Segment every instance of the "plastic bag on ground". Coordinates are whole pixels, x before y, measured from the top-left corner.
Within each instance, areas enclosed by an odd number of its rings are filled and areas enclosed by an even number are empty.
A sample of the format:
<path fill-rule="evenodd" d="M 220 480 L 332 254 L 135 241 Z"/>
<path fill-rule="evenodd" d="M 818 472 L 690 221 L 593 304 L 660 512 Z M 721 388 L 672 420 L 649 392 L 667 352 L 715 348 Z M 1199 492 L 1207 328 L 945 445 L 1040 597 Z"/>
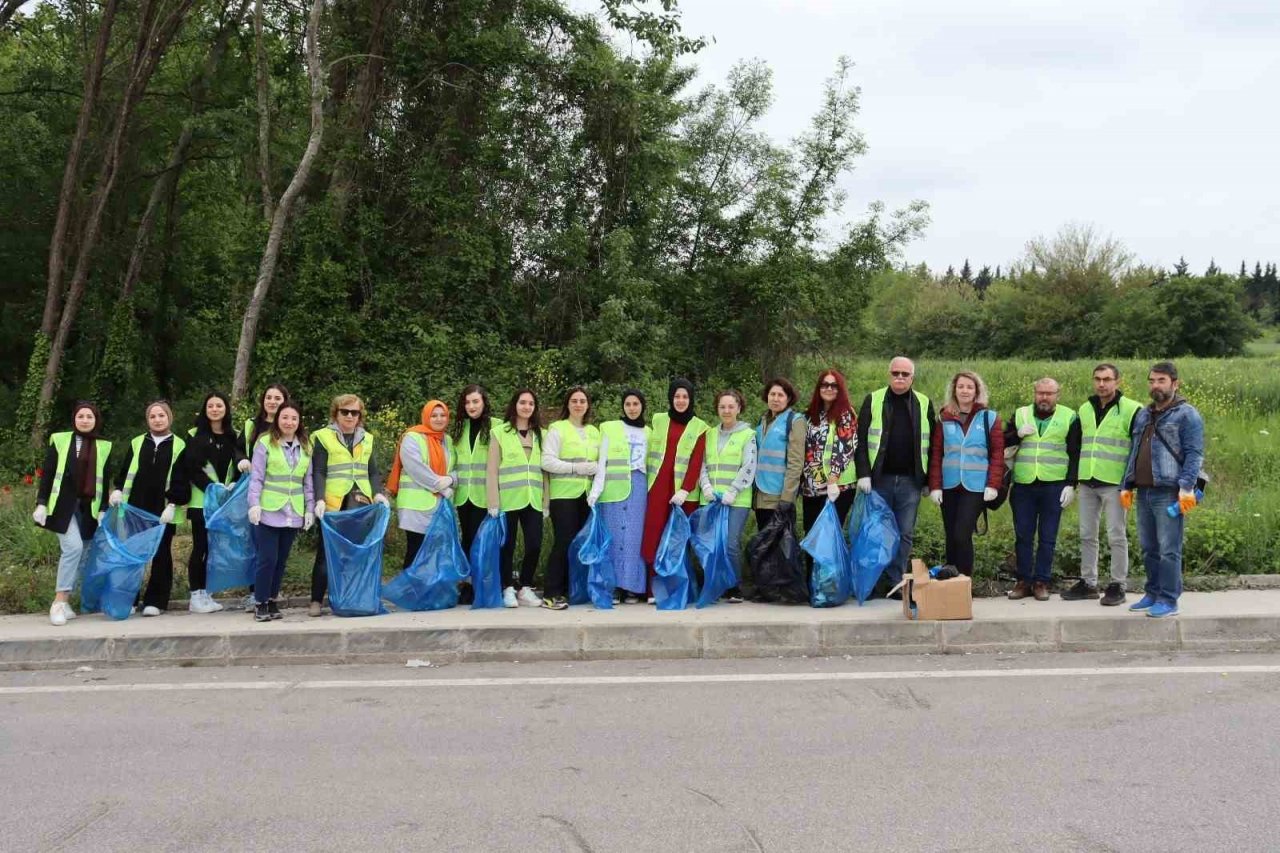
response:
<path fill-rule="evenodd" d="M 507 536 L 506 518 L 504 512 L 495 517 L 486 516 L 481 524 L 473 541 L 470 553 L 471 576 L 474 593 L 473 609 L 489 609 L 503 607 L 499 561 L 501 548 Z"/>
<path fill-rule="evenodd" d="M 256 549 L 248 516 L 249 503 L 248 499 L 249 477 L 242 477 L 229 489 L 220 483 L 212 483 L 205 491 L 204 519 L 208 535 L 207 579 L 206 588 L 210 594 L 239 587 L 247 587 L 253 584 L 256 570 Z"/>
<path fill-rule="evenodd" d="M 657 550 L 654 564 L 655 576 L 652 580 L 652 589 L 657 610 L 679 610 L 687 608 L 696 598 L 695 584 L 689 558 L 688 547 L 691 531 L 688 518 L 681 507 L 672 507 Z"/>
<path fill-rule="evenodd" d="M 859 604 L 864 603 L 871 595 L 881 575 L 895 557 L 899 546 L 900 535 L 892 508 L 877 492 L 866 494 L 858 493 L 849 516 L 847 526 L 850 545 L 850 559 L 854 594 Z"/>
<path fill-rule="evenodd" d="M 849 551 L 834 502 L 827 501 L 814 525 L 801 543 L 801 547 L 813 558 L 810 604 L 814 607 L 833 607 L 845 604 L 851 594 L 852 580 Z"/>
<path fill-rule="evenodd" d="M 571 592 L 574 580 L 581 584 L 585 576 L 588 600 L 597 609 L 613 609 L 612 597 L 616 584 L 614 567 L 610 555 L 612 539 L 596 508 L 592 508 L 588 521 L 574 538 L 569 547 Z"/>
<path fill-rule="evenodd" d="M 580 605 L 590 603 L 592 599 L 589 586 L 590 566 L 579 559 L 579 552 L 591 525 L 589 521 L 575 536 L 570 544 L 568 556 L 569 562 L 569 575 L 568 579 L 569 587 L 568 601 L 570 605 Z M 593 507 L 590 518 L 595 518 L 596 511 Z"/>
<path fill-rule="evenodd" d="M 461 545 L 456 513 L 451 501 L 443 500 L 438 504 L 418 551 L 410 565 L 383 587 L 382 597 L 404 610 L 421 611 L 449 609 L 457 605 L 459 597 L 458 582 L 470 576 L 470 567 Z"/>
<path fill-rule="evenodd" d="M 381 602 L 381 576 L 384 539 L 391 510 L 383 503 L 374 503 L 349 510 L 326 512 L 320 520 L 329 582 L 329 597 L 332 613 L 341 616 L 369 616 L 387 613 Z"/>
<path fill-rule="evenodd" d="M 806 573 L 798 538 L 795 533 L 796 517 L 794 506 L 786 510 L 776 510 L 770 522 L 748 541 L 747 560 L 751 567 L 757 595 L 761 600 L 794 603 L 809 602 L 809 593 Z"/>
<path fill-rule="evenodd" d="M 108 617 L 119 620 L 128 619 L 143 583 L 147 563 L 155 556 L 166 529 L 157 516 L 127 504 L 122 504 L 109 510 L 93 537 L 84 569 L 81 593 L 81 608 L 83 612 L 102 612 Z"/>
<path fill-rule="evenodd" d="M 689 519 L 693 549 L 703 569 L 703 583 L 696 601 L 696 607 L 701 608 L 712 605 L 727 591 L 738 584 L 738 571 L 728 554 L 728 528 L 730 507 L 718 500 L 695 511 Z"/>

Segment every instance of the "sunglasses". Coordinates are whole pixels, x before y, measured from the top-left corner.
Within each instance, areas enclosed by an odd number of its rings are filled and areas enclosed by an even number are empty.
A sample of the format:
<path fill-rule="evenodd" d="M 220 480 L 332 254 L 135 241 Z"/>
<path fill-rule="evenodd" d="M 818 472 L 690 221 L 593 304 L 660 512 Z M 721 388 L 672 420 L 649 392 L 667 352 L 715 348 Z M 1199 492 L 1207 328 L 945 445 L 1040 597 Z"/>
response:
<path fill-rule="evenodd" d="M 819 388 L 825 390 L 838 390 L 838 384 L 834 382 L 824 381 L 819 384 Z"/>
<path fill-rule="evenodd" d="M 357 417 L 362 414 L 362 410 L 356 409 L 338 408 L 338 414 L 342 416 Z"/>
<path fill-rule="evenodd" d="M 898 378 L 908 378 L 912 376 L 911 372 L 905 371 L 891 371 L 891 376 Z"/>

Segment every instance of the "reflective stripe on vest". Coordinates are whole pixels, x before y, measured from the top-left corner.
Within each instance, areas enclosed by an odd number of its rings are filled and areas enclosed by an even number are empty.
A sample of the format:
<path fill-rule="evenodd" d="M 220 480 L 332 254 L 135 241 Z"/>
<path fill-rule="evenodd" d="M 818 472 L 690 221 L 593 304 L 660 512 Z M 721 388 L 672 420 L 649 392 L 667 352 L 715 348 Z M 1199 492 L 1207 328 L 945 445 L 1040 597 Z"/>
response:
<path fill-rule="evenodd" d="M 131 443 L 132 457 L 126 475 L 124 487 L 122 491 L 124 502 L 128 502 L 134 480 L 138 471 L 140 452 L 144 442 L 149 440 L 149 434 L 145 434 L 135 437 Z M 166 476 L 164 488 L 167 493 L 172 478 L 172 474 L 180 455 L 185 448 L 185 442 L 175 434 L 170 438 L 173 443 L 170 463 Z M 177 507 L 173 524 L 177 525 L 182 524 L 185 519 L 185 508 Z"/>
<path fill-rule="evenodd" d="M 353 486 L 368 498 L 373 498 L 373 492 L 368 468 L 373 455 L 374 436 L 367 431 L 353 448 L 348 449 L 342 437 L 331 428 L 327 427 L 317 432 L 313 437 L 327 452 L 324 499 L 328 510 L 337 510 L 341 508 L 343 500 Z"/>
<path fill-rule="evenodd" d="M 481 508 L 487 508 L 486 481 L 488 452 L 489 448 L 488 441 L 477 441 L 474 450 L 471 446 L 470 435 L 471 424 L 469 419 L 464 425 L 458 443 L 453 447 L 454 453 L 453 472 L 457 481 L 454 489 L 453 502 L 457 507 L 469 503 Z M 490 418 L 490 434 L 502 422 L 495 418 Z"/>
<path fill-rule="evenodd" d="M 1022 439 L 1014 462 L 1013 481 L 1019 484 L 1028 484 L 1038 480 L 1044 482 L 1059 482 L 1066 479 L 1068 470 L 1067 436 L 1075 414 L 1071 409 L 1058 404 L 1042 436 L 1038 432 Z M 1024 406 L 1016 411 L 1015 424 L 1019 430 L 1028 425 L 1037 426 L 1032 406 Z"/>
<path fill-rule="evenodd" d="M 599 460 L 600 431 L 593 425 L 583 426 L 584 439 L 567 419 L 553 422 L 548 429 L 558 433 L 561 440 L 559 458 L 563 462 L 572 464 Z M 578 498 L 586 494 L 591 478 L 584 475 L 549 473 L 550 495 L 551 500 Z"/>
<path fill-rule="evenodd" d="M 757 444 L 757 468 L 755 483 L 760 492 L 771 495 L 780 495 L 783 489 L 786 471 L 787 454 L 791 424 L 796 415 L 792 410 L 777 414 L 766 432 L 763 418 L 757 426 L 755 432 Z"/>
<path fill-rule="evenodd" d="M 435 508 L 439 500 L 438 495 L 411 479 L 408 468 L 402 462 L 395 502 L 397 509 L 427 512 Z M 425 436 L 415 432 L 407 432 L 401 441 L 402 454 L 405 443 L 412 442 L 418 447 L 419 457 L 424 465 L 429 465 L 429 452 Z M 455 455 L 451 440 L 447 435 L 444 440 L 444 446 L 446 461 L 446 475 L 452 474 L 455 470 L 453 462 Z"/>
<path fill-rule="evenodd" d="M 674 489 L 679 490 L 687 473 L 697 440 L 708 428 L 706 422 L 695 416 L 686 426 L 677 444 L 674 462 Z M 659 414 L 654 416 L 652 428 L 649 437 L 647 464 L 648 488 L 652 488 L 664 460 L 670 419 L 669 414 Z"/>
<path fill-rule="evenodd" d="M 888 388 L 882 388 L 872 393 L 871 401 L 871 423 L 869 424 L 867 440 L 869 464 L 874 468 L 880 447 L 883 428 L 883 412 Z M 927 471 L 930 440 L 928 420 L 929 399 L 920 392 L 912 390 L 920 408 L 920 451 L 921 471 Z"/>
<path fill-rule="evenodd" d="M 492 431 L 499 444 L 500 458 L 498 473 L 499 507 L 504 513 L 530 507 L 541 510 L 543 506 L 543 485 L 540 443 L 536 433 L 533 437 L 532 446 L 527 455 L 518 432 L 508 423 L 503 423 Z"/>
<path fill-rule="evenodd" d="M 1079 410 L 1082 432 L 1082 445 L 1079 464 L 1079 481 L 1095 480 L 1110 484 L 1119 484 L 1123 478 L 1131 444 L 1130 433 L 1133 418 L 1141 408 L 1140 403 L 1122 396 L 1104 416 L 1100 424 L 1096 422 L 1096 414 L 1092 402 L 1087 401 Z"/>
<path fill-rule="evenodd" d="M 50 516 L 55 512 L 67 463 L 70 458 L 73 447 L 74 434 L 70 432 L 59 432 L 50 436 L 50 443 L 55 449 L 57 461 L 53 476 L 53 484 L 47 507 Z M 106 466 L 112 445 L 109 441 L 95 439 L 95 485 L 90 510 L 95 519 L 99 514 Z"/>
<path fill-rule="evenodd" d="M 632 477 L 630 444 L 622 421 L 608 421 L 600 427 L 602 439 L 607 439 L 607 458 L 603 461 L 605 465 L 605 477 L 604 486 L 599 498 L 600 503 L 611 503 L 625 501 L 631 494 Z M 650 430 L 646 426 L 646 453 Z"/>
<path fill-rule="evenodd" d="M 267 511 L 279 511 L 288 503 L 299 517 L 305 515 L 305 478 L 310 465 L 310 455 L 304 448 L 300 448 L 297 464 L 290 466 L 282 447 L 272 443 L 266 435 L 259 439 L 259 445 L 265 445 L 267 453 L 267 463 L 260 502 L 261 507 Z"/>
<path fill-rule="evenodd" d="M 942 421 L 943 454 L 942 471 L 943 489 L 951 489 L 961 485 L 968 492 L 982 493 L 987 484 L 989 454 L 986 435 L 993 428 L 996 415 L 992 410 L 983 410 L 971 420 L 967 431 L 962 428 L 960 422 L 947 418 Z M 985 425 L 982 419 L 987 419 Z"/>
<path fill-rule="evenodd" d="M 705 453 L 707 473 L 714 492 L 722 494 L 732 487 L 733 482 L 742 466 L 747 445 L 755 438 L 754 430 L 742 429 L 731 434 L 725 444 L 723 450 L 719 449 L 719 430 L 708 432 Z M 739 507 L 751 507 L 751 493 L 749 488 L 744 488 L 736 496 L 732 506 Z M 701 499 L 702 504 L 710 503 L 704 494 Z"/>

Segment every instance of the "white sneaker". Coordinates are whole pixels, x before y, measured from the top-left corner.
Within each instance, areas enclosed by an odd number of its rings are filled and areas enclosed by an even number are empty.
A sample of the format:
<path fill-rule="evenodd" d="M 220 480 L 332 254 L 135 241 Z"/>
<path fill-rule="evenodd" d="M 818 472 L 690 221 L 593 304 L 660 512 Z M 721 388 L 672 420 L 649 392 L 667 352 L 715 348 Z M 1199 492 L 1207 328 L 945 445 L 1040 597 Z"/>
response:
<path fill-rule="evenodd" d="M 155 606 L 146 606 L 141 610 L 141 615 L 145 617 L 155 617 L 160 615 L 161 611 Z"/>
<path fill-rule="evenodd" d="M 503 592 L 503 606 L 506 608 L 515 608 L 519 606 L 518 604 L 516 591 L 514 587 L 506 587 Z"/>
<path fill-rule="evenodd" d="M 67 620 L 71 620 L 77 618 L 78 614 L 76 612 L 68 602 L 62 602 L 62 611 Z"/>
<path fill-rule="evenodd" d="M 191 591 L 189 605 L 189 611 L 193 613 L 202 614 L 217 612 L 223 609 L 222 605 L 214 601 L 208 593 L 204 590 Z"/>
<path fill-rule="evenodd" d="M 255 613 L 256 603 L 252 592 L 244 597 L 241 603 L 241 606 L 244 612 Z"/>
<path fill-rule="evenodd" d="M 57 627 L 66 626 L 67 620 L 62 602 L 54 602 L 51 607 L 49 613 L 50 624 Z"/>
<path fill-rule="evenodd" d="M 518 604 L 522 606 L 540 607 L 542 604 L 542 600 L 531 587 L 526 586 L 521 588 L 517 596 Z"/>

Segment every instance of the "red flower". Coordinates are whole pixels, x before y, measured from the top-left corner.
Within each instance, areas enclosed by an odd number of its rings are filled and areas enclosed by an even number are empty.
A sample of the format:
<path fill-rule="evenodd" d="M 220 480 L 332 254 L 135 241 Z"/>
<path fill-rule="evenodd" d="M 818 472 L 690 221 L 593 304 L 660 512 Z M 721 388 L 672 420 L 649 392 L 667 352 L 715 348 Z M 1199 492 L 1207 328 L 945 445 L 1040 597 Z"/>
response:
<path fill-rule="evenodd" d="M 3 493 L 7 494 L 11 493 L 11 486 L 7 485 L 6 484 L 3 488 Z"/>
<path fill-rule="evenodd" d="M 32 475 L 24 475 L 24 483 L 27 485 L 33 485 L 33 479 Z"/>
<path fill-rule="evenodd" d="M 37 468 L 36 470 L 35 468 L 35 476 L 38 477 L 43 477 L 43 472 L 41 468 Z"/>

